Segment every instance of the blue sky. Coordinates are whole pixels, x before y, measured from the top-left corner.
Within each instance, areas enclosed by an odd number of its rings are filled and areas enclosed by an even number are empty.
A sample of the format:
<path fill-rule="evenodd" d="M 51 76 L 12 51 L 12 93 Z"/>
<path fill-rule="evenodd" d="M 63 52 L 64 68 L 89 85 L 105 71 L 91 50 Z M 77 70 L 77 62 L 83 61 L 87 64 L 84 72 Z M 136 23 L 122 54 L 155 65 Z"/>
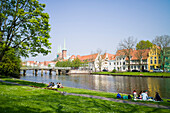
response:
<path fill-rule="evenodd" d="M 40 55 L 34 58 L 32 57 L 24 59 L 22 60 L 50 61 L 56 58 L 57 49 L 60 44 L 63 48 L 64 38 L 66 41 L 66 47 L 69 55 L 87 55 L 92 53 L 92 51 L 95 52 L 99 48 L 102 50 L 112 54 L 116 54 L 115 53 L 118 47 L 118 44 L 121 40 L 130 36 L 136 37 L 138 41 L 143 40 L 148 40 L 152 41 L 156 36 L 165 35 L 170 35 L 170 0 L 38 0 L 42 3 L 46 4 L 45 12 L 49 14 L 50 18 L 49 23 L 50 21 L 51 29 L 50 35 L 51 37 L 50 42 L 52 43 L 52 47 L 50 55 L 45 56 Z"/>

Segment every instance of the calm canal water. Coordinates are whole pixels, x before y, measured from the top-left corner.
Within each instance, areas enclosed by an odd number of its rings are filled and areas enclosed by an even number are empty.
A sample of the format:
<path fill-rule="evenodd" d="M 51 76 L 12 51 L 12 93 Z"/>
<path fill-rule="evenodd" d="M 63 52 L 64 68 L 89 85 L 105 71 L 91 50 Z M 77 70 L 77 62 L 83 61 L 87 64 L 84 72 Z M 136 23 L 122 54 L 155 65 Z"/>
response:
<path fill-rule="evenodd" d="M 162 78 L 142 77 L 129 77 L 125 76 L 125 77 L 121 76 L 117 76 L 97 75 L 78 75 L 80 74 L 72 75 L 56 75 L 54 71 L 51 75 L 43 73 L 45 74 L 42 77 L 40 71 L 39 71 L 37 76 L 32 75 L 32 71 L 27 71 L 26 76 L 21 76 L 21 78 L 19 79 L 37 82 L 41 82 L 46 83 L 52 82 L 56 83 L 57 82 L 61 82 L 63 86 L 79 88 L 94 90 L 98 90 L 108 92 L 116 92 L 130 94 L 132 93 L 135 88 L 138 94 L 141 90 L 148 90 L 149 94 L 149 96 L 155 97 L 155 92 L 159 92 L 160 96 L 164 98 L 170 98 L 170 78 Z"/>

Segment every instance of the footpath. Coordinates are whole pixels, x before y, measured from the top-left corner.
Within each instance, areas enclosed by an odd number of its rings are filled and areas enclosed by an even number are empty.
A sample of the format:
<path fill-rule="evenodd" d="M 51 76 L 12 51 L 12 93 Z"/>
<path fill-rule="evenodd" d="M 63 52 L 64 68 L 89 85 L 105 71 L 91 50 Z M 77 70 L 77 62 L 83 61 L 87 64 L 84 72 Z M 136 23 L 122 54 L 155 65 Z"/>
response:
<path fill-rule="evenodd" d="M 160 108 L 166 109 L 170 109 L 170 106 L 166 106 L 154 104 L 149 104 L 137 102 L 135 102 L 124 100 L 117 99 L 109 98 L 98 96 L 90 95 L 82 94 L 68 93 L 64 92 L 66 93 L 62 92 L 64 93 L 57 91 L 60 93 L 64 95 L 69 95 L 78 96 L 92 98 L 104 100 L 112 101 L 121 103 L 132 104 L 143 106 L 151 107 Z M 2 82 L 15 85 L 21 86 L 25 86 L 32 87 L 32 86 L 20 84 L 12 82 L 4 81 L 0 79 L 0 82 Z"/>

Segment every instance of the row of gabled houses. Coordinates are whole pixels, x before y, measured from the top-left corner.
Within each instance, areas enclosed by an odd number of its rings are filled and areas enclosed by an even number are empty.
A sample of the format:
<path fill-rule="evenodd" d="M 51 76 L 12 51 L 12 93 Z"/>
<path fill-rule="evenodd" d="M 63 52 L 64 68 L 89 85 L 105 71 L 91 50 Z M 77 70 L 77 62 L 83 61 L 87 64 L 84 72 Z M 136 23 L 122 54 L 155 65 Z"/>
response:
<path fill-rule="evenodd" d="M 144 50 L 138 50 L 132 49 L 130 53 L 130 62 L 128 60 L 128 58 L 124 52 L 129 50 L 119 50 L 115 53 L 117 54 L 108 54 L 110 53 L 99 54 L 99 53 L 87 55 L 82 56 L 78 55 L 77 56 L 73 55 L 67 59 L 65 59 L 66 57 L 66 49 L 64 50 L 65 54 L 64 52 L 65 57 L 62 60 L 60 56 L 60 59 L 57 61 L 65 61 L 69 60 L 72 61 L 77 58 L 81 60 L 83 62 L 88 62 L 88 64 L 86 67 L 86 69 L 88 69 L 94 72 L 99 71 L 106 70 L 111 71 L 115 69 L 115 70 L 120 71 L 127 71 L 128 69 L 129 63 L 130 63 L 130 70 L 147 70 L 151 72 L 152 72 L 154 68 L 160 68 L 161 64 L 161 57 L 159 47 L 155 46 L 152 47 L 152 48 Z M 51 61 L 38 62 L 32 61 L 28 61 L 23 65 L 28 66 L 50 67 L 54 67 L 57 62 Z"/>

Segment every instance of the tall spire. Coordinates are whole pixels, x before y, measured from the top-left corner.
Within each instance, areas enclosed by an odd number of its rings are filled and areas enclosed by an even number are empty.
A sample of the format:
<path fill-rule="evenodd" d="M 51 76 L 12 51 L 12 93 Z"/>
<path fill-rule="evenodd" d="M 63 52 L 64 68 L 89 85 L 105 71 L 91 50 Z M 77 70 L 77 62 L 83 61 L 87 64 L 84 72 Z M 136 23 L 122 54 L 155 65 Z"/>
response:
<path fill-rule="evenodd" d="M 64 46 L 63 50 L 66 50 L 66 46 L 65 39 L 64 40 Z"/>
<path fill-rule="evenodd" d="M 60 46 L 59 53 L 63 52 L 62 51 L 61 48 L 61 44 Z"/>

